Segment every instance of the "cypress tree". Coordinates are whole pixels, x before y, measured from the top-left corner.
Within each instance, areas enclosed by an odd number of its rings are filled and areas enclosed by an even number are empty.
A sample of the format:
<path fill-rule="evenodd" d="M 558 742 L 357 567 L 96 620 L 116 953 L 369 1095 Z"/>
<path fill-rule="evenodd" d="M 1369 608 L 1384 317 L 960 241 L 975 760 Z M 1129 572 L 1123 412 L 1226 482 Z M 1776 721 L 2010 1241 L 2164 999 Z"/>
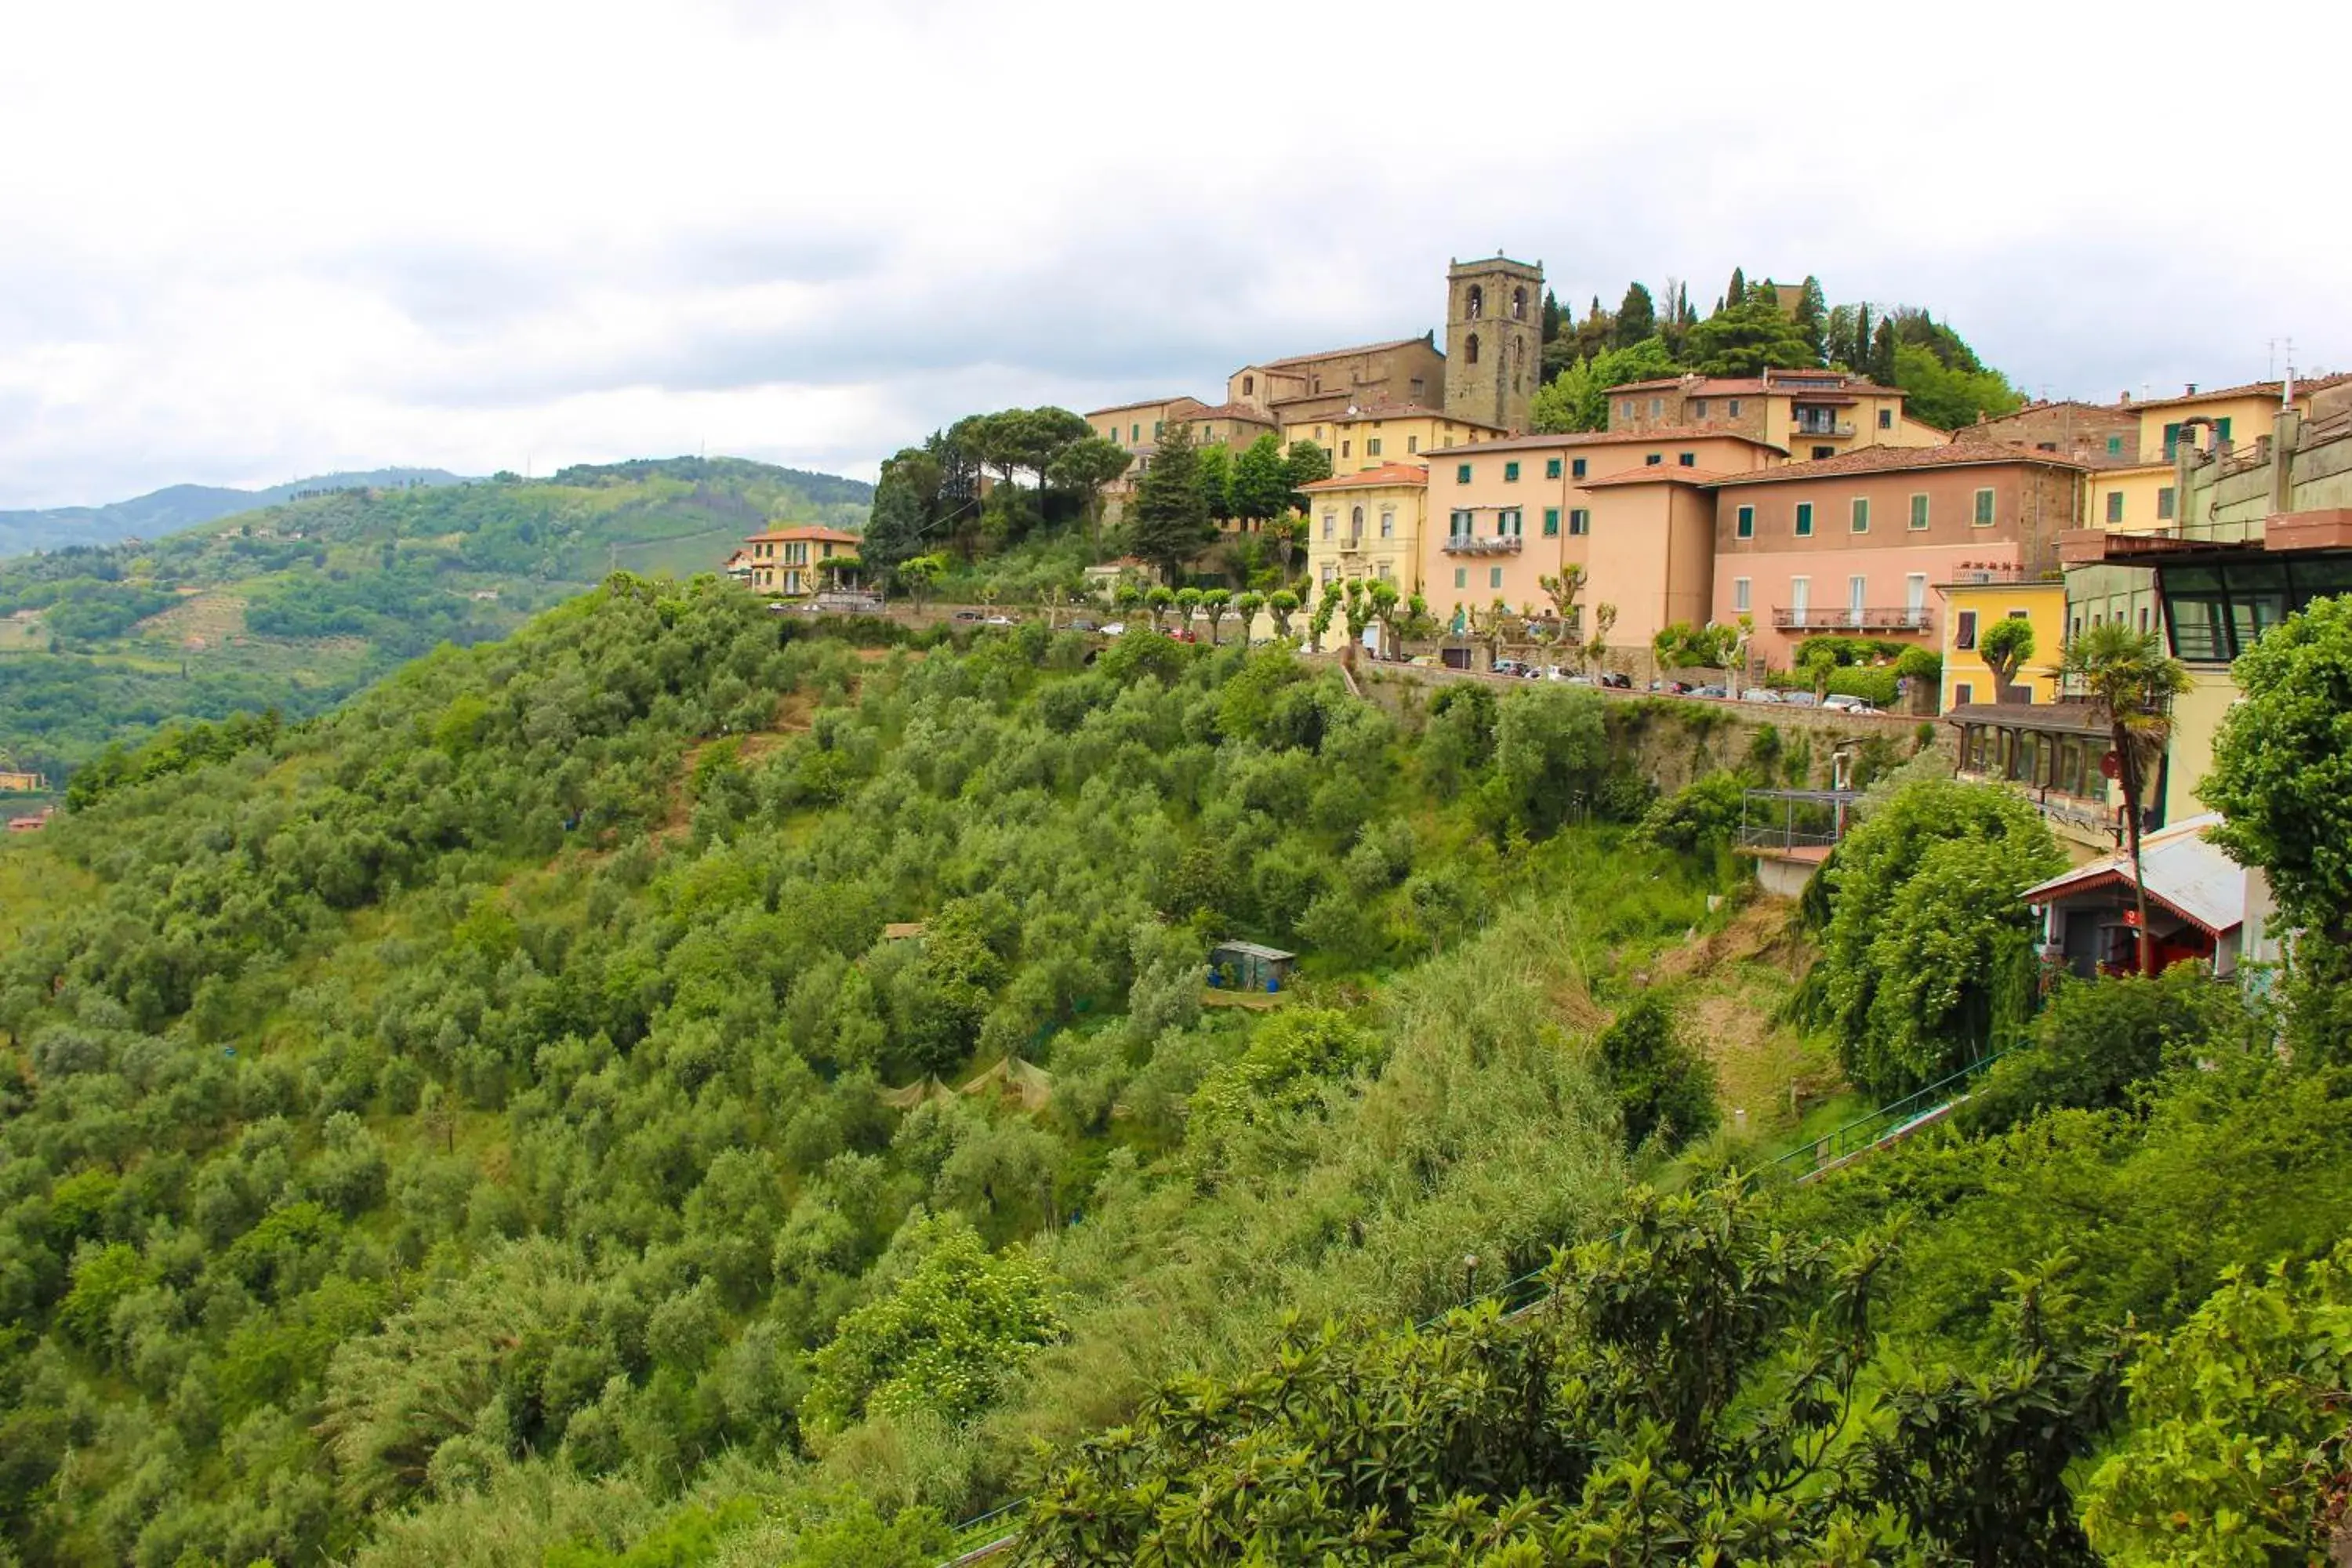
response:
<path fill-rule="evenodd" d="M 1656 306 L 1647 288 L 1637 281 L 1629 285 L 1616 319 L 1612 346 L 1625 348 L 1656 334 L 1658 328 Z"/>
<path fill-rule="evenodd" d="M 1742 303 L 1746 293 L 1746 287 L 1743 269 L 1735 266 L 1722 302 L 1722 309 L 1735 309 Z"/>

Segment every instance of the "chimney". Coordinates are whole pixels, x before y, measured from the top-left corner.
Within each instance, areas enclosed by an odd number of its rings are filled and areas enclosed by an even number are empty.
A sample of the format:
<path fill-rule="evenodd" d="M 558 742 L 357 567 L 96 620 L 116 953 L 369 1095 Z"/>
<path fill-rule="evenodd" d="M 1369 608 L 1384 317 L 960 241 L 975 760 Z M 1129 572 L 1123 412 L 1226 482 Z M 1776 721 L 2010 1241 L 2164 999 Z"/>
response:
<path fill-rule="evenodd" d="M 2126 388 L 2119 395 L 2118 406 L 2126 407 L 2130 406 L 2132 403 L 2132 395 Z"/>
<path fill-rule="evenodd" d="M 2192 382 L 2186 384 L 2184 395 L 2190 396 L 2196 395 L 2198 392 L 2198 384 Z"/>

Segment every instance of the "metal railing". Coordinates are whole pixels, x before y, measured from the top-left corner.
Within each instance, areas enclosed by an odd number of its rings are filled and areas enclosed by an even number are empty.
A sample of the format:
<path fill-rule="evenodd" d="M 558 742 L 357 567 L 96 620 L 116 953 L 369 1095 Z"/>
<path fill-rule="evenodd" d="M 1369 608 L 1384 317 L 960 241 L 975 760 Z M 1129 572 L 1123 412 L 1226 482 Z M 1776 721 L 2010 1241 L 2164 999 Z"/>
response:
<path fill-rule="evenodd" d="M 1926 632 L 1932 630 L 1932 613 L 1925 606 L 1843 606 L 1804 607 L 1776 606 L 1770 611 L 1775 629 L 1851 630 L 1895 630 Z"/>
<path fill-rule="evenodd" d="M 1781 1155 L 1771 1163 L 1776 1166 L 1795 1163 L 1804 1168 L 1800 1182 L 1810 1180 L 1849 1161 L 1864 1152 L 1900 1137 L 1939 1117 L 1965 1098 L 1969 1084 L 2015 1047 L 1991 1051 L 1949 1075 Z"/>
<path fill-rule="evenodd" d="M 1800 437 L 1846 438 L 1855 436 L 1856 426 L 1852 422 L 1817 422 L 1797 421 L 1790 426 L 1791 434 Z"/>
<path fill-rule="evenodd" d="M 1446 552 L 1463 554 L 1517 553 L 1523 549 L 1523 538 L 1517 534 L 1496 537 L 1481 537 L 1471 535 L 1449 534 L 1444 547 Z"/>

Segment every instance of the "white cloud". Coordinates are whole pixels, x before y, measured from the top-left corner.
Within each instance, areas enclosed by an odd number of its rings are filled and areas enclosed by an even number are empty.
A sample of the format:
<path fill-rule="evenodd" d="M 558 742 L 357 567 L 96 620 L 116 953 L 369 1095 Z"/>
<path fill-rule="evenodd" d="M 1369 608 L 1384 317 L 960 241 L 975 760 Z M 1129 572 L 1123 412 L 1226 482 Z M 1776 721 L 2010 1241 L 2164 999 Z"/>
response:
<path fill-rule="evenodd" d="M 1240 360 L 1436 327 L 1445 259 L 1499 249 L 1541 260 L 1566 301 L 1682 275 L 1704 305 L 1733 268 L 1822 275 L 1832 298 L 1929 303 L 2030 389 L 2073 395 L 2263 374 L 2268 338 L 2292 333 L 2302 363 L 2352 366 L 2352 300 L 2339 285 L 2352 220 L 2321 183 L 2324 96 L 2352 26 L 2321 5 L 2276 6 L 2257 25 L 2200 7 L 1894 9 L 1876 26 L 1737 5 L 1467 12 L 1423 5 L 1112 9 L 1067 4 L 359 1 L 350 5 L 89 1 L 0 12 L 0 507 L 108 500 L 177 479 L 245 483 L 395 461 L 475 470 L 718 449 L 856 473 L 956 412 L 1014 402 L 1095 403 L 1170 389 L 1210 395 Z"/>

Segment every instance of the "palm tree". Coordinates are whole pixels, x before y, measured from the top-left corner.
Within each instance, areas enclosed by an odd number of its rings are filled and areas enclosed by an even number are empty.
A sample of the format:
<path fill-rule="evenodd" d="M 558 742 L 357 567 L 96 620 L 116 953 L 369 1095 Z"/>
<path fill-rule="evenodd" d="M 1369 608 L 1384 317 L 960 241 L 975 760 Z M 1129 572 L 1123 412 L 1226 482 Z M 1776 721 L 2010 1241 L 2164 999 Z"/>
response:
<path fill-rule="evenodd" d="M 2169 737 L 2171 700 L 2190 690 L 2191 679 L 2184 665 L 2167 654 L 2160 634 L 2136 632 L 2119 619 L 2089 627 L 2064 643 L 2055 674 L 2076 680 L 2105 710 L 2110 726 L 2112 749 L 2125 798 L 2126 823 L 2137 914 L 2137 969 L 2145 976 L 2150 970 L 2151 946 L 2147 894 L 2142 879 L 2142 795 L 2150 768 L 2161 759 Z"/>

